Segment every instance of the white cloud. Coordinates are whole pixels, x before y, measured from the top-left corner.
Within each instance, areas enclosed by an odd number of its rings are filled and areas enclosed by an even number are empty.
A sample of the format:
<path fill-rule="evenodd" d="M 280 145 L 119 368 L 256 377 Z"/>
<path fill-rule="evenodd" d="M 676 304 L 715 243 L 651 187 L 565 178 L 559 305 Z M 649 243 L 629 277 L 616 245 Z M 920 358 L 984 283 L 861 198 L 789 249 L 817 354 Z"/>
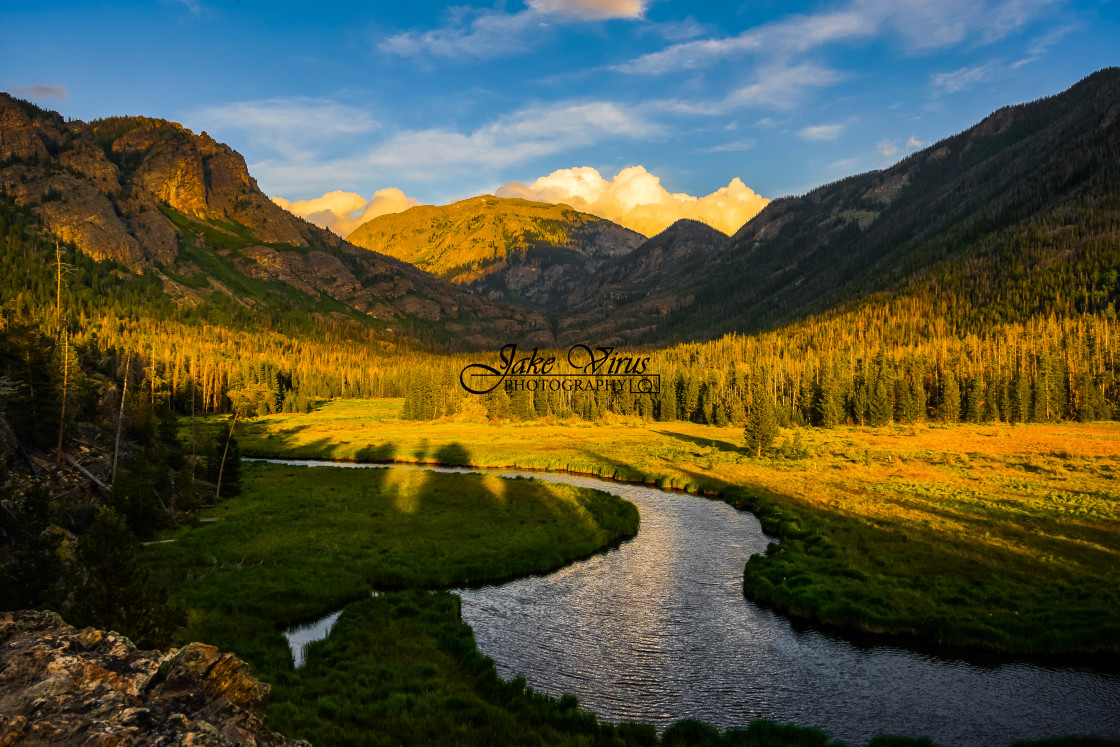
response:
<path fill-rule="evenodd" d="M 707 67 L 746 54 L 761 54 L 784 58 L 812 51 L 828 44 L 859 41 L 892 33 L 909 53 L 947 47 L 977 36 L 984 43 L 994 41 L 1037 18 L 1053 0 L 853 0 L 845 7 L 809 15 L 794 15 L 746 30 L 736 36 L 695 40 L 671 45 L 660 51 L 643 55 L 616 66 L 621 72 L 657 75 Z"/>
<path fill-rule="evenodd" d="M 797 133 L 799 137 L 807 141 L 835 141 L 839 136 L 847 125 L 843 123 L 829 124 L 810 126 L 801 129 Z"/>
<path fill-rule="evenodd" d="M 531 9 L 542 14 L 552 14 L 580 20 L 597 20 L 621 18 L 637 19 L 643 16 L 647 0 L 529 0 L 528 4 Z"/>
<path fill-rule="evenodd" d="M 377 191 L 368 201 L 354 192 L 333 191 L 315 199 L 292 202 L 277 197 L 272 200 L 290 212 L 316 225 L 330 230 L 343 237 L 347 236 L 364 223 L 380 215 L 401 212 L 419 203 L 419 201 L 406 196 L 399 188 L 388 188 Z"/>
<path fill-rule="evenodd" d="M 532 106 L 483 126 L 468 134 L 436 129 L 405 132 L 396 135 L 365 158 L 367 164 L 415 170 L 418 179 L 436 165 L 442 168 L 467 165 L 506 166 L 614 137 L 645 138 L 661 134 L 661 128 L 635 112 L 613 102 L 596 101 Z"/>
<path fill-rule="evenodd" d="M 529 0 L 527 9 L 514 13 L 458 7 L 451 7 L 444 26 L 426 31 L 407 31 L 390 36 L 377 45 L 382 52 L 404 57 L 418 57 L 426 55 L 449 58 L 493 59 L 532 50 L 551 26 L 558 23 L 598 21 L 610 19 L 640 19 L 644 15 L 646 0 Z"/>
<path fill-rule="evenodd" d="M 794 66 L 771 66 L 761 70 L 755 82 L 732 91 L 723 102 L 725 107 L 730 108 L 745 106 L 766 106 L 779 109 L 791 108 L 800 101 L 807 89 L 828 86 L 843 80 L 845 76 L 840 72 L 814 64 L 808 63 Z"/>
<path fill-rule="evenodd" d="M 730 142 L 699 150 L 699 152 L 709 153 L 728 152 L 739 152 L 751 149 L 757 144 L 757 140 L 753 138 L 744 139 Z"/>
<path fill-rule="evenodd" d="M 992 79 L 1003 71 L 999 61 L 993 61 L 983 65 L 972 67 L 966 67 L 950 72 L 931 75 L 931 81 L 935 90 L 933 95 L 950 94 L 970 88 L 975 85 Z"/>
<path fill-rule="evenodd" d="M 706 67 L 727 58 L 747 53 L 770 52 L 792 53 L 805 51 L 830 41 L 873 34 L 875 27 L 859 14 L 849 11 L 839 11 L 810 16 L 796 15 L 748 30 L 734 37 L 695 40 L 672 45 L 663 50 L 642 56 L 617 66 L 617 70 L 628 73 L 659 74 Z"/>
<path fill-rule="evenodd" d="M 735 89 L 721 99 L 695 100 L 672 99 L 650 102 L 649 108 L 677 114 L 702 115 L 722 115 L 743 107 L 761 107 L 775 109 L 790 109 L 798 105 L 811 88 L 824 87 L 843 80 L 846 76 L 838 71 L 807 63 L 794 66 L 774 65 L 761 68 L 753 82 Z M 774 124 L 767 117 L 757 123 L 760 127 Z"/>
<path fill-rule="evenodd" d="M 239 102 L 201 107 L 188 114 L 186 120 L 187 124 L 198 123 L 192 129 L 233 130 L 244 131 L 251 142 L 276 150 L 289 158 L 305 156 L 321 147 L 323 143 L 341 136 L 366 133 L 376 128 L 378 124 L 363 110 L 342 104 L 328 98 L 291 97 Z"/>
<path fill-rule="evenodd" d="M 670 193 L 661 184 L 659 179 L 641 166 L 633 166 L 622 170 L 609 181 L 594 168 L 580 167 L 558 170 L 527 185 L 519 182 L 509 182 L 496 191 L 497 196 L 516 197 L 545 202 L 566 204 L 576 209 L 603 217 L 649 236 L 659 233 L 678 219 L 687 218 L 702 221 L 728 234 L 733 233 L 770 202 L 751 190 L 737 177 L 726 186 L 706 196 L 697 197 L 682 193 Z"/>
<path fill-rule="evenodd" d="M 907 148 L 919 148 L 925 146 L 926 142 L 920 140 L 913 136 L 908 139 L 906 144 Z"/>
<path fill-rule="evenodd" d="M 38 84 L 34 84 L 29 86 L 16 88 L 12 89 L 12 94 L 16 96 L 35 100 L 50 99 L 56 99 L 60 101 L 66 100 L 68 93 L 65 84 L 52 85 Z"/>
<path fill-rule="evenodd" d="M 249 168 L 269 194 L 313 194 L 331 189 L 334 185 L 360 183 L 372 174 L 384 179 L 389 174 L 393 180 L 424 182 L 460 177 L 478 178 L 482 173 L 617 138 L 644 139 L 659 137 L 665 132 L 660 125 L 649 120 L 643 112 L 609 101 L 568 101 L 529 106 L 465 132 L 448 129 L 404 130 L 383 138 L 375 145 L 353 150 L 344 157 L 327 157 L 318 152 L 307 153 L 282 151 L 251 163 Z"/>
<path fill-rule="evenodd" d="M 464 18 L 464 12 L 456 13 L 446 26 L 423 32 L 402 32 L 383 40 L 378 46 L 381 51 L 404 57 L 416 57 L 426 55 L 453 58 L 472 57 L 480 59 L 489 59 L 526 51 L 532 48 L 531 31 L 538 30 L 546 21 L 540 14 L 530 10 L 512 14 L 488 11 L 480 11 L 469 21 Z"/>
<path fill-rule="evenodd" d="M 890 157 L 894 155 L 898 152 L 897 140 L 889 140 L 883 139 L 876 145 L 881 155 L 885 157 Z"/>

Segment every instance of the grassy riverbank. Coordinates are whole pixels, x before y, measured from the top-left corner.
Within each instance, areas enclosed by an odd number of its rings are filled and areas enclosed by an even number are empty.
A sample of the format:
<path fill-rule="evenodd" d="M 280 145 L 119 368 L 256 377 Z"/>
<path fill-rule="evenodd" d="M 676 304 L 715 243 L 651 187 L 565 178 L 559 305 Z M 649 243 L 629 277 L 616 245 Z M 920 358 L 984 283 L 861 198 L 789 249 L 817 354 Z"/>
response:
<path fill-rule="evenodd" d="M 168 542 L 148 546 L 146 556 L 154 571 L 174 588 L 173 602 L 188 611 L 189 626 L 183 638 L 203 640 L 236 652 L 264 673 L 288 670 L 291 658 L 279 630 L 288 625 L 325 614 L 369 594 L 371 588 L 434 588 L 483 582 L 548 571 L 636 533 L 638 509 L 624 500 L 603 492 L 530 480 L 426 471 L 353 470 L 328 467 L 312 468 L 250 463 L 243 467 L 244 494 L 205 512 L 198 524 L 170 533 Z"/>
<path fill-rule="evenodd" d="M 400 400 L 328 402 L 311 414 L 267 416 L 245 424 L 240 446 L 248 454 L 387 461 L 412 461 L 567 470 L 713 493 L 759 514 L 767 530 L 783 538 L 781 551 L 751 561 L 745 573 L 747 595 L 796 616 L 868 632 L 910 635 L 949 646 L 979 647 L 1023 653 L 1120 652 L 1120 424 L 907 426 L 788 431 L 778 441 L 800 439 L 805 458 L 752 458 L 742 450 L 739 430 L 684 423 L 543 423 L 494 425 L 474 422 L 419 423 L 399 420 Z"/>

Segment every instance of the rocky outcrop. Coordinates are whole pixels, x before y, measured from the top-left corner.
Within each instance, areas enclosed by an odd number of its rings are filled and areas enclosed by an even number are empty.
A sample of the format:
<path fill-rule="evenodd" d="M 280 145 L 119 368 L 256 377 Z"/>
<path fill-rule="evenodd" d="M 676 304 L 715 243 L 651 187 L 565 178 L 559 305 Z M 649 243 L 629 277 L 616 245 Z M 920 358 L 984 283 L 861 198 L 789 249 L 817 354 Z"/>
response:
<path fill-rule="evenodd" d="M 27 611 L 0 614 L 0 745 L 33 744 L 92 745 L 307 745 L 300 741 L 288 739 L 264 727 L 262 719 L 270 687 L 253 678 L 246 663 L 209 645 L 194 643 L 167 652 L 138 650 L 127 638 L 111 632 L 70 627 L 54 612 Z"/>

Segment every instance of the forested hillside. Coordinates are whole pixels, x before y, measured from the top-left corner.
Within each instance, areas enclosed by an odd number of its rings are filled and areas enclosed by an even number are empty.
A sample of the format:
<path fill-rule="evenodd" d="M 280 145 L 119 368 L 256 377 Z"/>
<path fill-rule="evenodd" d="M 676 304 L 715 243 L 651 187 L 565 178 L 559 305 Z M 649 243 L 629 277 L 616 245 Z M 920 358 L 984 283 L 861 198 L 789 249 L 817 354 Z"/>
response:
<path fill-rule="evenodd" d="M 907 298 L 945 321 L 951 333 L 988 334 L 1000 324 L 1024 322 L 1037 314 L 1064 316 L 1105 311 L 1120 294 L 1120 70 L 1114 67 L 1093 74 L 1064 93 L 1035 102 L 1001 109 L 974 127 L 912 155 L 890 168 L 850 177 L 802 196 L 775 200 L 691 273 L 667 273 L 658 284 L 624 295 L 600 294 L 579 307 L 579 320 L 561 332 L 561 340 L 577 340 L 586 324 L 599 322 L 599 339 L 652 344 L 714 338 L 732 331 L 746 333 L 777 328 L 807 317 Z M 626 264 L 611 264 L 615 284 L 626 286 Z M 660 316 L 640 326 L 634 321 L 655 308 Z"/>

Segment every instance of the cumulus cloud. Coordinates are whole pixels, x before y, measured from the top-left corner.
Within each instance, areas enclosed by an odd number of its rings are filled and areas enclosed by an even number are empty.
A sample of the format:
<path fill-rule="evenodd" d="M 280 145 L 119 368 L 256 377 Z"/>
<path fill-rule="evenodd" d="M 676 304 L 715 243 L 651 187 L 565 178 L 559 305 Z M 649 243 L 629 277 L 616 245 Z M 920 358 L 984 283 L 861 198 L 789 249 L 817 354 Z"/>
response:
<path fill-rule="evenodd" d="M 750 190 L 737 176 L 726 186 L 706 196 L 697 197 L 682 193 L 671 193 L 661 185 L 660 179 L 641 166 L 633 166 L 622 170 L 610 180 L 605 179 L 594 167 L 580 167 L 558 170 L 539 178 L 529 185 L 519 182 L 508 182 L 495 193 L 503 197 L 517 197 L 543 202 L 567 204 L 576 209 L 608 219 L 648 236 L 657 234 L 679 219 L 686 218 L 702 221 L 730 235 L 760 211 L 770 201 Z"/>
<path fill-rule="evenodd" d="M 410 207 L 419 204 L 418 200 L 406 196 L 399 188 L 387 188 L 377 191 L 368 201 L 357 193 L 335 190 L 315 199 L 291 202 L 277 196 L 273 201 L 290 212 L 314 224 L 332 231 L 342 237 L 346 237 L 362 224 L 380 215 L 402 212 Z"/>
<path fill-rule="evenodd" d="M 13 94 L 20 97 L 37 100 L 48 99 L 52 98 L 61 101 L 65 100 L 68 94 L 66 86 L 63 84 L 54 85 L 34 84 L 29 86 L 16 88 L 12 90 Z"/>
<path fill-rule="evenodd" d="M 906 144 L 908 148 L 919 148 L 927 144 L 926 142 L 920 140 L 913 136 L 911 136 L 908 140 Z"/>

